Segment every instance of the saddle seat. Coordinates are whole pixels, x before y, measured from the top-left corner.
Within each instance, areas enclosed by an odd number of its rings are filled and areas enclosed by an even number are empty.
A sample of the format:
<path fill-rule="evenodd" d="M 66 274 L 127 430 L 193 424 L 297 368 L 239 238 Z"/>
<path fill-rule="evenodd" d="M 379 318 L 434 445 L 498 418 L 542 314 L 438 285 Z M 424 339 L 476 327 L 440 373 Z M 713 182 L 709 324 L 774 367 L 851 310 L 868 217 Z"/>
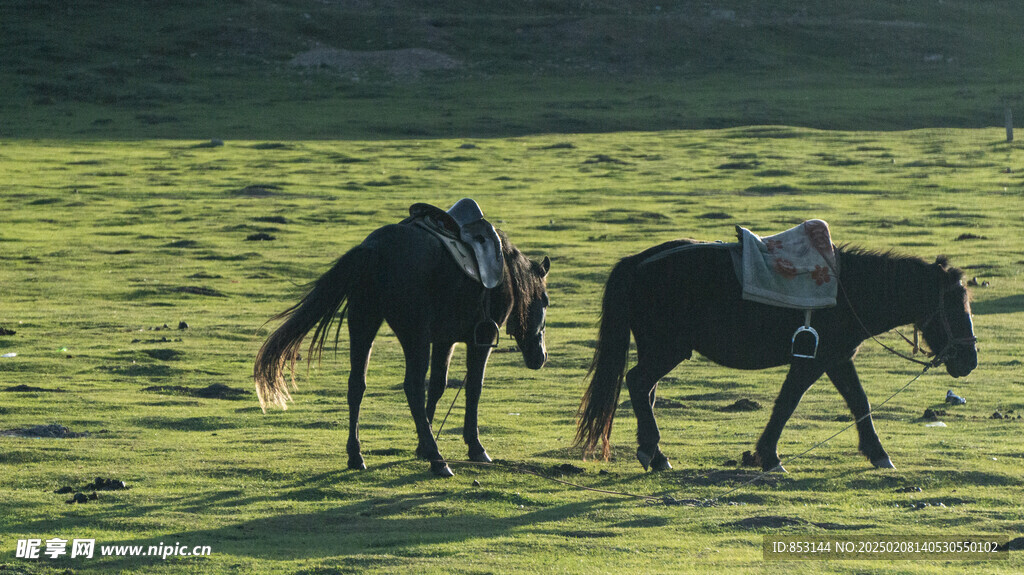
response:
<path fill-rule="evenodd" d="M 504 266 L 501 241 L 493 225 L 485 219 L 477 203 L 469 198 L 463 198 L 446 211 L 430 204 L 420 203 L 413 204 L 409 209 L 410 217 L 403 222 L 418 226 L 436 236 L 451 254 L 462 271 L 488 289 L 496 287 L 503 280 Z"/>

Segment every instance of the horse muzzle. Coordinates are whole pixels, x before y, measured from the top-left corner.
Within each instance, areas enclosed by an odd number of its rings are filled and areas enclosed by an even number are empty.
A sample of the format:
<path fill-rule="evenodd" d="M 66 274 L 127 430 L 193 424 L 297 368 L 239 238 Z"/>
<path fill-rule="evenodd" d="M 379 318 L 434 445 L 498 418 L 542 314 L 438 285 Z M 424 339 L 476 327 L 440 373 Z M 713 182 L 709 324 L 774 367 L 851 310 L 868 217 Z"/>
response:
<path fill-rule="evenodd" d="M 978 363 L 976 351 L 973 346 L 968 350 L 953 348 L 952 352 L 945 360 L 945 364 L 947 372 L 950 376 L 957 378 L 966 377 L 977 367 Z"/>
<path fill-rule="evenodd" d="M 535 347 L 523 347 L 523 353 L 524 361 L 527 367 L 532 370 L 539 370 L 545 365 L 548 358 L 548 355 L 545 347 L 542 345 Z"/>

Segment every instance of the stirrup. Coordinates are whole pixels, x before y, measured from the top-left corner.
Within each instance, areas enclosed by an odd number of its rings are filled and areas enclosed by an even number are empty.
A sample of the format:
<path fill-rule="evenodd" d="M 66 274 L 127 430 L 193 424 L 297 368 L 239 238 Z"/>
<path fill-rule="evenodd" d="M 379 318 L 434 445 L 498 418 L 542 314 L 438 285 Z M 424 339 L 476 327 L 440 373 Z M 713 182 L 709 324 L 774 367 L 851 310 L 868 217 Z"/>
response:
<path fill-rule="evenodd" d="M 815 359 L 819 343 L 819 336 L 816 330 L 810 326 L 811 310 L 805 310 L 805 323 L 794 332 L 791 342 L 791 355 L 796 358 L 807 359 Z M 798 338 L 801 340 L 798 347 Z"/>
<path fill-rule="evenodd" d="M 484 319 L 476 323 L 474 330 L 474 345 L 481 347 L 487 347 L 494 348 L 498 347 L 498 341 L 500 338 L 499 326 L 492 319 Z"/>

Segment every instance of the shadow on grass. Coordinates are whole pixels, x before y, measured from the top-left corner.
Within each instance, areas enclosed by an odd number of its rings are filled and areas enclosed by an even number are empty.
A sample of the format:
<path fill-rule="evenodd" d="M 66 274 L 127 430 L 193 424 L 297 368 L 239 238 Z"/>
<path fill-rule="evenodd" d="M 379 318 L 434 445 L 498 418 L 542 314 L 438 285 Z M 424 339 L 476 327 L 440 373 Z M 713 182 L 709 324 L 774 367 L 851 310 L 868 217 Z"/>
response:
<path fill-rule="evenodd" d="M 540 533 L 550 532 L 541 525 L 571 520 L 594 510 L 601 502 L 568 503 L 507 516 L 497 516 L 491 507 L 480 506 L 464 492 L 423 492 L 357 502 L 308 513 L 285 513 L 240 522 L 213 529 L 201 529 L 164 534 L 158 538 L 103 542 L 104 545 L 152 546 L 164 542 L 172 542 L 187 546 L 210 545 L 214 554 L 258 559 L 279 560 L 320 558 L 327 556 L 356 556 L 368 553 L 400 556 L 420 552 L 423 546 L 505 537 L 521 531 Z M 98 558 L 92 567 L 106 571 L 113 571 L 163 562 L 159 557 L 135 557 L 131 558 Z M 457 503 L 461 511 L 450 515 L 439 512 L 436 505 Z"/>
<path fill-rule="evenodd" d="M 976 315 L 986 315 L 993 314 L 1014 313 L 1024 311 L 1024 295 L 1020 294 L 1016 294 L 989 301 L 977 301 L 971 303 L 972 312 Z"/>

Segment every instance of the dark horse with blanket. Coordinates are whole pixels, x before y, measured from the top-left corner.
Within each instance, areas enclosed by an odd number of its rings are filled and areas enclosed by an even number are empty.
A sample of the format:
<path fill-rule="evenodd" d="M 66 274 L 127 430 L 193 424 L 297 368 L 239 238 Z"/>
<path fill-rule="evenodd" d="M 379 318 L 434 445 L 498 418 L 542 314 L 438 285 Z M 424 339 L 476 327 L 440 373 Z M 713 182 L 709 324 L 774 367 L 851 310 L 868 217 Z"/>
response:
<path fill-rule="evenodd" d="M 351 367 L 348 379 L 349 433 L 347 448 L 349 469 L 366 468 L 360 450 L 358 423 L 372 343 L 383 321 L 387 321 L 402 346 L 406 363 L 404 389 L 418 437 L 417 456 L 430 461 L 433 473 L 447 477 L 453 474 L 443 459 L 430 429 L 437 403 L 446 388 L 449 363 L 456 342 L 467 342 L 466 408 L 463 434 L 472 461 L 491 461 L 478 438 L 477 410 L 490 346 L 480 344 L 476 333 L 482 315 L 498 326 L 505 325 L 521 349 L 528 368 L 541 369 L 547 358 L 544 337 L 545 316 L 547 307 L 546 278 L 550 264 L 546 257 L 541 264 L 527 259 L 499 229 L 503 266 L 502 281 L 486 295 L 482 284 L 463 273 L 437 237 L 420 227 L 404 223 L 385 226 L 373 232 L 359 245 L 347 252 L 315 282 L 302 300 L 275 318 L 287 319 L 268 339 L 256 357 L 254 374 L 261 405 L 272 404 L 285 408 L 290 396 L 284 373 L 290 368 L 294 387 L 294 364 L 305 334 L 314 329 L 307 359 L 322 352 L 332 322 L 343 319 L 347 311 Z M 429 395 L 424 402 L 424 383 L 429 366 Z"/>
<path fill-rule="evenodd" d="M 653 412 L 657 382 L 695 350 L 720 365 L 742 369 L 761 369 L 785 365 L 790 366 L 768 423 L 755 447 L 762 469 L 783 471 L 776 449 L 781 432 L 805 392 L 823 373 L 828 375 L 858 422 L 859 449 L 877 467 L 894 467 L 874 430 L 868 401 L 852 362 L 859 346 L 867 338 L 906 324 L 914 324 L 936 355 L 932 364 L 944 363 L 951 377 L 966 377 L 978 364 L 968 295 L 961 281 L 962 273 L 941 257 L 933 264 L 915 258 L 842 247 L 836 251 L 841 284 L 836 307 L 814 311 L 814 323 L 821 340 L 815 359 L 799 359 L 791 356 L 791 338 L 804 319 L 804 312 L 744 300 L 729 251 L 720 244 L 704 244 L 690 240 L 679 240 L 660 245 L 621 260 L 612 271 L 605 288 L 598 342 L 591 369 L 592 379 L 581 404 L 577 440 L 589 454 L 602 442 L 604 458 L 609 457 L 609 437 L 627 362 L 631 331 L 635 340 L 638 362 L 624 377 L 638 422 L 638 458 L 645 469 L 664 470 L 672 467 L 659 448 L 660 435 Z"/>

